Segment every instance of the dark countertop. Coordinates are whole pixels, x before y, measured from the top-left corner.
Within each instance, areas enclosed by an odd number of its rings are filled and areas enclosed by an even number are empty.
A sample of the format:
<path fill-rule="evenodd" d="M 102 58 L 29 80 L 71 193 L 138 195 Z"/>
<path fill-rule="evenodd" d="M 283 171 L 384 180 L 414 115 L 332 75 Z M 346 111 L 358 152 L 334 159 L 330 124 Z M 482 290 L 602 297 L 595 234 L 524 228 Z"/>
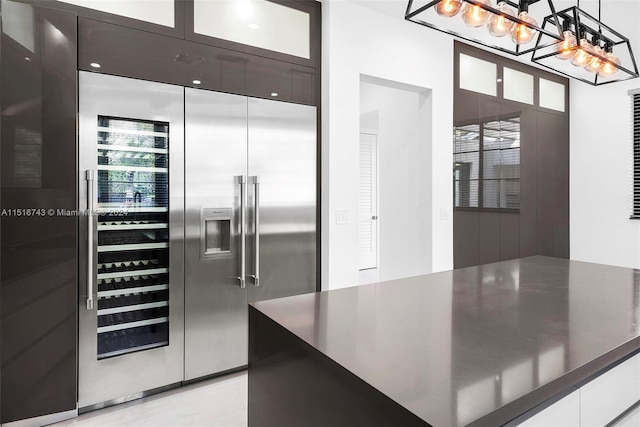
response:
<path fill-rule="evenodd" d="M 550 398 L 567 391 L 640 348 L 640 270 L 537 256 L 374 284 L 254 303 L 254 307 L 431 425 L 503 424 Z"/>

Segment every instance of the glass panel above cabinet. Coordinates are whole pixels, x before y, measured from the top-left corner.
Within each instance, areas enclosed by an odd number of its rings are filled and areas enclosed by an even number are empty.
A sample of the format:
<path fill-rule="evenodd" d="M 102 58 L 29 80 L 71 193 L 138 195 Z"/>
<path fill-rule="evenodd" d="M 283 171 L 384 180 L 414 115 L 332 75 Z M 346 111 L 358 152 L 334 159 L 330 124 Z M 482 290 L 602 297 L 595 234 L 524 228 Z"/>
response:
<path fill-rule="evenodd" d="M 534 104 L 534 79 L 533 75 L 515 70 L 507 67 L 503 67 L 503 98 L 532 105 Z"/>
<path fill-rule="evenodd" d="M 169 123 L 98 116 L 97 137 L 98 191 L 97 260 L 98 308 L 98 359 L 169 344 L 169 284 L 168 173 Z"/>
<path fill-rule="evenodd" d="M 465 54 L 459 54 L 459 81 L 460 88 L 489 95 L 496 96 L 497 92 L 497 64 L 476 58 Z"/>
<path fill-rule="evenodd" d="M 309 59 L 310 55 L 310 17 L 308 13 L 265 0 L 194 0 L 194 33 L 209 36 Z"/>
<path fill-rule="evenodd" d="M 174 0 L 154 0 L 152 4 L 147 0 L 130 0 L 124 1 L 102 0 L 57 0 L 59 1 L 87 8 L 135 19 L 169 27 L 175 27 L 175 9 Z"/>
<path fill-rule="evenodd" d="M 562 112 L 565 112 L 565 85 L 542 78 L 540 78 L 539 85 L 539 103 L 541 107 L 547 108 Z"/>

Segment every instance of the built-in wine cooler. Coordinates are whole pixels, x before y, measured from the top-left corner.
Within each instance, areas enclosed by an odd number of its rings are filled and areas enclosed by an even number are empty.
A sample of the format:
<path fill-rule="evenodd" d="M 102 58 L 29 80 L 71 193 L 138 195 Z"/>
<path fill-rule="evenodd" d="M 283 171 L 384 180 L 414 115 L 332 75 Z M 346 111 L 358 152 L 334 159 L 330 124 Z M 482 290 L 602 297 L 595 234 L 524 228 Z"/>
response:
<path fill-rule="evenodd" d="M 183 117 L 183 88 L 96 74 L 80 73 L 80 172 L 81 244 L 85 282 L 81 287 L 80 325 L 79 404 L 80 408 L 126 397 L 181 381 L 183 366 L 183 173 L 184 132 Z"/>
<path fill-rule="evenodd" d="M 81 411 L 127 400 L 155 391 L 246 366 L 248 343 L 248 302 L 316 291 L 316 111 L 314 107 L 85 72 L 79 76 L 79 253 L 80 257 L 79 328 L 79 407 Z"/>
<path fill-rule="evenodd" d="M 97 344 L 98 359 L 153 348 L 169 344 L 169 216 L 168 212 L 169 192 L 169 123 L 98 116 L 97 143 L 97 191 L 98 205 L 97 230 Z"/>

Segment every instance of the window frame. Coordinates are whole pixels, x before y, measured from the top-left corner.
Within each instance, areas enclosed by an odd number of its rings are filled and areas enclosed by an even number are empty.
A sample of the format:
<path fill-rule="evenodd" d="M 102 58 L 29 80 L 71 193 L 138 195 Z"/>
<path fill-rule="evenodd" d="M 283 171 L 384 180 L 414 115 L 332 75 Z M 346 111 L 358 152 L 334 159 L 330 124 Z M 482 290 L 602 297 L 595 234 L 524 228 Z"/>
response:
<path fill-rule="evenodd" d="M 486 151 L 499 151 L 514 150 L 517 148 L 501 148 L 485 150 L 485 125 L 491 122 L 512 120 L 518 117 L 519 126 L 521 126 L 520 115 L 509 114 L 504 116 L 498 117 L 485 118 L 469 123 L 454 125 L 453 137 L 454 147 L 453 158 L 453 206 L 454 210 L 510 213 L 520 213 L 520 191 L 518 191 L 518 208 L 506 207 L 484 207 L 484 185 L 485 181 L 516 181 L 520 182 L 520 176 L 517 178 L 484 178 L 484 157 Z M 478 152 L 478 206 L 456 206 L 456 199 L 458 195 L 456 191 L 456 185 L 463 181 L 469 182 L 476 181 L 471 179 L 465 180 L 460 180 L 456 178 L 456 172 L 458 168 L 457 162 L 454 157 L 458 154 L 469 153 L 474 153 Z M 471 125 L 478 125 L 478 151 L 473 151 L 455 152 L 457 127 L 468 126 Z M 520 166 L 521 153 L 518 151 L 518 165 Z M 517 149 L 520 150 L 520 145 Z"/>

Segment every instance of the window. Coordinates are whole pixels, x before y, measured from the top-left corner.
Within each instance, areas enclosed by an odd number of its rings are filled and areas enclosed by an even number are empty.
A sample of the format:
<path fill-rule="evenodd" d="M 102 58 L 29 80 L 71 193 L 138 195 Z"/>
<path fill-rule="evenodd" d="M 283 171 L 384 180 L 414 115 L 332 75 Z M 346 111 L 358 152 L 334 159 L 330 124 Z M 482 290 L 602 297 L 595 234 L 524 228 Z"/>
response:
<path fill-rule="evenodd" d="M 520 117 L 513 117 L 495 120 L 489 120 L 478 123 L 454 127 L 454 204 L 455 208 L 482 208 L 519 210 L 520 204 Z"/>
<path fill-rule="evenodd" d="M 633 187 L 632 210 L 631 218 L 640 219 L 640 91 L 634 91 L 631 95 L 632 117 L 632 133 L 633 155 Z"/>

